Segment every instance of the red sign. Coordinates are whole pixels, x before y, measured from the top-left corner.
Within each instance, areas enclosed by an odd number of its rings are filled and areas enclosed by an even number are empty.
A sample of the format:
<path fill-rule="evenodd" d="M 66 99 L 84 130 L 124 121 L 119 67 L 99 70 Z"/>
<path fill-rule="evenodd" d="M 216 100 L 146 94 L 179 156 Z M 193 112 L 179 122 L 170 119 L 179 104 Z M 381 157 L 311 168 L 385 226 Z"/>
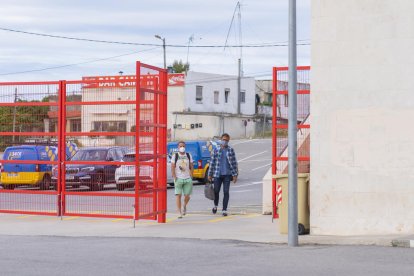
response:
<path fill-rule="evenodd" d="M 178 74 L 168 74 L 168 85 L 171 86 L 184 86 L 185 82 L 185 74 L 180 73 Z"/>
<path fill-rule="evenodd" d="M 85 88 L 91 88 L 114 87 L 118 88 L 123 87 L 134 87 L 136 84 L 136 75 L 127 75 L 123 76 L 94 76 L 82 77 L 82 80 L 89 82 L 83 86 Z M 183 86 L 185 82 L 185 74 L 168 74 L 168 86 Z M 158 75 L 141 75 L 141 83 L 147 86 L 155 83 L 153 82 L 158 80 Z"/>

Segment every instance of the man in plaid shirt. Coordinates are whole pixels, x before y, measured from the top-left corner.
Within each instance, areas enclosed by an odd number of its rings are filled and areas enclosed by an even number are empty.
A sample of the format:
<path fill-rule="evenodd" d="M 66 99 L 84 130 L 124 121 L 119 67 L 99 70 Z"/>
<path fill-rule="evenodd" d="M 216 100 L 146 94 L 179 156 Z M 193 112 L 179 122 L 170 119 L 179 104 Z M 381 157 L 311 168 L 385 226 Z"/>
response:
<path fill-rule="evenodd" d="M 216 214 L 219 201 L 219 196 L 222 184 L 223 186 L 224 197 L 223 200 L 223 216 L 227 216 L 227 210 L 229 198 L 230 183 L 232 179 L 235 184 L 238 176 L 238 165 L 235 153 L 233 148 L 228 145 L 230 138 L 229 134 L 225 133 L 221 136 L 221 147 L 214 149 L 211 157 L 209 173 L 209 181 L 213 181 L 211 180 L 214 179 L 214 191 L 215 193 L 214 206 L 211 213 Z"/>

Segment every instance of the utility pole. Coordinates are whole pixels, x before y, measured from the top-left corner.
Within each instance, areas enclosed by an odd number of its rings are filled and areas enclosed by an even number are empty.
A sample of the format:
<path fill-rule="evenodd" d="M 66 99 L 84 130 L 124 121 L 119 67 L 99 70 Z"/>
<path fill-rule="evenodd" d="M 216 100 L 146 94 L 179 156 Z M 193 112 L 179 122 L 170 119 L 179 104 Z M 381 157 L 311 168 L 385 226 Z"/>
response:
<path fill-rule="evenodd" d="M 241 6 L 240 2 L 237 2 L 238 12 L 238 18 L 239 26 L 238 24 L 239 30 L 239 36 L 240 54 L 240 60 L 242 60 L 243 56 L 242 38 L 242 30 L 241 13 Z M 243 70 L 241 65 L 240 63 L 240 75 L 243 76 Z M 239 62 L 241 63 L 241 61 Z"/>
<path fill-rule="evenodd" d="M 289 0 L 289 55 L 288 72 L 289 76 L 288 83 L 288 160 L 288 246 L 293 247 L 298 246 L 298 206 L 297 195 L 298 191 L 297 184 L 297 56 L 296 33 L 296 0 Z"/>
<path fill-rule="evenodd" d="M 185 69 L 185 73 L 187 76 L 188 68 L 188 61 L 189 55 L 190 43 L 192 43 L 194 39 L 194 34 L 192 34 L 189 38 L 188 42 L 187 53 L 186 63 L 185 66 L 186 66 Z"/>
<path fill-rule="evenodd" d="M 16 108 L 17 108 L 15 104 L 13 111 L 13 127 L 12 131 L 13 133 L 15 132 L 16 120 Z M 18 102 L 17 101 L 17 86 L 15 89 L 14 99 L 14 103 Z M 12 139 L 13 144 L 15 141 L 15 135 L 13 134 Z"/>
<path fill-rule="evenodd" d="M 240 108 L 241 102 L 241 59 L 238 59 L 238 73 L 237 90 L 237 114 L 241 115 L 240 114 L 241 112 Z"/>
<path fill-rule="evenodd" d="M 160 37 L 162 36 L 156 35 L 155 34 L 155 38 L 162 40 L 163 44 L 163 53 L 164 65 L 164 69 L 166 69 L 166 45 L 165 38 Z"/>

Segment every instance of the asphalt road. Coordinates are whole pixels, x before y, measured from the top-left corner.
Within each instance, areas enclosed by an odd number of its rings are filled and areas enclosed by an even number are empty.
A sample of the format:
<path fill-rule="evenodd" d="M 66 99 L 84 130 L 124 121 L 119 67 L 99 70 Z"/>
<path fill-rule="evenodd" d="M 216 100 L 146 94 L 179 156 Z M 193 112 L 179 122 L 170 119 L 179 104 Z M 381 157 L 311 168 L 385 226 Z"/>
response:
<path fill-rule="evenodd" d="M 153 276 L 162 275 L 178 276 L 187 275 L 239 275 L 340 275 L 414 275 L 414 250 L 403 248 L 358 246 L 305 246 L 294 248 L 278 245 L 229 241 L 186 239 L 144 238 L 111 238 L 87 237 L 83 238 L 39 236 L 35 237 L 19 236 L 0 236 L 1 249 L 0 254 L 1 275 L 149 275 Z"/>

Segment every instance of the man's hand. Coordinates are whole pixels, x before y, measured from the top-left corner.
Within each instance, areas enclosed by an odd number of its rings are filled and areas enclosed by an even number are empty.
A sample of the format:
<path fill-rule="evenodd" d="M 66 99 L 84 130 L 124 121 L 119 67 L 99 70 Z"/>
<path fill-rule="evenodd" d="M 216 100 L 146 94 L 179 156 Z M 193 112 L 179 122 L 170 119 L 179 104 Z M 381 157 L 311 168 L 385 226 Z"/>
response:
<path fill-rule="evenodd" d="M 236 183 L 237 181 L 237 176 L 233 176 L 233 183 Z"/>
<path fill-rule="evenodd" d="M 212 177 L 210 176 L 208 176 L 208 181 L 211 182 L 212 181 Z"/>

